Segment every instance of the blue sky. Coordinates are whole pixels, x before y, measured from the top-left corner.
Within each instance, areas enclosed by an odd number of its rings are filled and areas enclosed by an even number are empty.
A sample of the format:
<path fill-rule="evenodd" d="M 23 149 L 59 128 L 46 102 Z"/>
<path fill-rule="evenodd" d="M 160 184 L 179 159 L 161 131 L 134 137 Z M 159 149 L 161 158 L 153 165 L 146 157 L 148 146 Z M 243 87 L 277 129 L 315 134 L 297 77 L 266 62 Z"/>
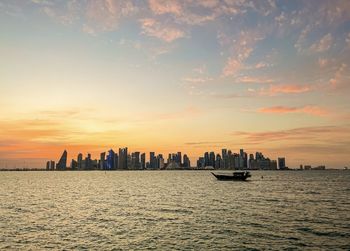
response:
<path fill-rule="evenodd" d="M 250 152 L 263 151 L 273 158 L 283 155 L 296 167 L 299 163 L 323 164 L 338 167 L 348 164 L 350 129 L 349 79 L 350 51 L 350 1 L 260 1 L 178 0 L 120 1 L 111 0 L 59 1 L 40 0 L 24 1 L 1 1 L 0 6 L 0 67 L 0 160 L 34 159 L 55 157 L 68 145 L 73 158 L 79 151 L 97 153 L 109 148 L 127 145 L 133 150 L 148 151 L 153 150 L 165 153 L 183 149 L 194 161 L 204 151 L 230 148 L 235 151 L 242 147 Z M 332 158 L 322 159 L 329 150 L 332 154 Z"/>

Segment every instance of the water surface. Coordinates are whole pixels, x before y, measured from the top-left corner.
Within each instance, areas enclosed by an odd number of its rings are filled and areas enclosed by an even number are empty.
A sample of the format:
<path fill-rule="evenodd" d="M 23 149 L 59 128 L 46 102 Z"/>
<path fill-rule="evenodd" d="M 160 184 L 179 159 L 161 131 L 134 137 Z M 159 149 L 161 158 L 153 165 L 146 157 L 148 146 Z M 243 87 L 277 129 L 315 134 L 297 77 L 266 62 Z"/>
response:
<path fill-rule="evenodd" d="M 266 249 L 279 250 L 283 249 L 300 250 L 327 250 L 331 249 L 350 250 L 350 171 L 254 172 L 251 182 L 217 181 L 208 171 L 118 171 L 112 172 L 92 171 L 80 172 L 0 172 L 0 249 L 77 249 L 122 250 L 129 249 L 204 250 L 208 249 L 223 250 L 257 250 Z"/>

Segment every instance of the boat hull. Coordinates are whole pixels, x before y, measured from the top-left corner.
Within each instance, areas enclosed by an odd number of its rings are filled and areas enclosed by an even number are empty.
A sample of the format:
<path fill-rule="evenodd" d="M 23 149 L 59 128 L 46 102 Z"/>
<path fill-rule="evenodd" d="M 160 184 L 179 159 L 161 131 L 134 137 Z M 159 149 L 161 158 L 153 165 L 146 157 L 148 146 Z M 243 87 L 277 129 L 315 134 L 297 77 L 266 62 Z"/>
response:
<path fill-rule="evenodd" d="M 211 172 L 213 176 L 215 176 L 218 180 L 227 181 L 246 181 L 250 176 L 250 174 L 248 173 L 244 175 L 237 176 L 233 175 L 220 174 L 216 174 L 212 172 Z"/>

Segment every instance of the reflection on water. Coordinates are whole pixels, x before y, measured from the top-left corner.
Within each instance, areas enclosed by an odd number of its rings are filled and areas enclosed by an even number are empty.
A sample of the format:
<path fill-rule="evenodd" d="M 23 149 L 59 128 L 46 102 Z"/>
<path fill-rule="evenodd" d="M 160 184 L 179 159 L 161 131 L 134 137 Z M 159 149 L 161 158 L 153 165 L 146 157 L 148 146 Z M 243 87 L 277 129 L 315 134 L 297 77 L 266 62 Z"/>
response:
<path fill-rule="evenodd" d="M 63 249 L 180 249 L 194 249 L 198 250 L 213 249 L 287 249 L 350 249 L 350 172 L 343 171 L 279 172 L 254 172 L 250 182 L 217 181 L 208 171 L 139 171 L 108 172 L 92 171 L 90 172 L 0 172 L 0 249 L 42 249 L 46 248 Z"/>

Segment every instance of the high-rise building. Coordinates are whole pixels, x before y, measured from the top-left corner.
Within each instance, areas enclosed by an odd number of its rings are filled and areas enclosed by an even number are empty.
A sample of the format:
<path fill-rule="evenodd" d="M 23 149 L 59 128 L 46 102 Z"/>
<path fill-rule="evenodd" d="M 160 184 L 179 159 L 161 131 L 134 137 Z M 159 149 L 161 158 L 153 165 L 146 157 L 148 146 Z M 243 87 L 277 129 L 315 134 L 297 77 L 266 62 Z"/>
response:
<path fill-rule="evenodd" d="M 47 161 L 46 166 L 46 170 L 55 170 L 55 161 L 49 160 L 51 161 Z"/>
<path fill-rule="evenodd" d="M 133 152 L 131 155 L 131 169 L 141 169 L 140 156 L 140 152 Z"/>
<path fill-rule="evenodd" d="M 270 160 L 270 166 L 269 170 L 277 170 L 277 161 L 275 160 Z"/>
<path fill-rule="evenodd" d="M 155 152 L 150 152 L 150 161 L 149 159 L 150 167 L 151 169 L 155 169 L 156 167 L 156 161 Z"/>
<path fill-rule="evenodd" d="M 64 151 L 56 166 L 56 169 L 59 170 L 65 170 L 67 167 L 67 152 L 65 149 Z"/>
<path fill-rule="evenodd" d="M 114 156 L 114 160 L 113 165 L 114 163 L 113 167 L 113 171 L 114 170 L 118 169 L 119 157 L 117 153 L 115 153 Z"/>
<path fill-rule="evenodd" d="M 71 160 L 70 169 L 72 170 L 76 170 L 78 165 L 77 161 L 73 159 Z"/>
<path fill-rule="evenodd" d="M 85 169 L 89 170 L 93 169 L 92 161 L 91 156 L 91 155 L 92 154 L 88 153 L 86 158 L 85 159 Z"/>
<path fill-rule="evenodd" d="M 100 153 L 100 156 L 99 169 L 105 169 L 105 156 L 106 154 L 107 153 L 104 152 Z"/>
<path fill-rule="evenodd" d="M 209 158 L 209 153 L 207 152 L 205 152 L 204 157 L 204 166 L 209 166 L 210 165 Z"/>
<path fill-rule="evenodd" d="M 221 168 L 228 169 L 228 158 L 227 149 L 222 149 L 222 165 L 223 167 Z"/>
<path fill-rule="evenodd" d="M 115 165 L 114 160 L 115 162 L 115 153 L 111 148 L 108 152 L 106 163 L 106 168 L 107 170 L 111 170 L 114 169 Z"/>
<path fill-rule="evenodd" d="M 279 169 L 283 170 L 286 169 L 285 158 L 286 157 L 278 157 L 278 165 Z"/>
<path fill-rule="evenodd" d="M 172 155 L 170 152 L 168 155 L 167 164 L 171 164 L 170 163 L 172 160 Z"/>
<path fill-rule="evenodd" d="M 143 153 L 141 155 L 141 168 L 144 169 L 146 168 L 146 155 L 147 154 Z"/>
<path fill-rule="evenodd" d="M 217 154 L 216 156 L 215 165 L 215 169 L 218 169 L 222 168 L 223 162 L 222 163 L 222 159 L 220 155 L 221 154 Z"/>
<path fill-rule="evenodd" d="M 119 152 L 118 167 L 120 169 L 127 169 L 128 167 L 128 148 L 126 147 L 124 148 L 119 148 Z"/>
<path fill-rule="evenodd" d="M 177 152 L 177 160 L 176 161 L 180 167 L 182 164 L 182 156 L 181 152 Z"/>
<path fill-rule="evenodd" d="M 197 161 L 197 167 L 198 169 L 202 169 L 205 168 L 205 158 L 203 157 L 199 157 L 199 159 Z"/>
<path fill-rule="evenodd" d="M 191 166 L 190 165 L 190 161 L 187 155 L 188 154 L 184 154 L 183 159 L 183 164 L 184 168 L 190 168 Z"/>
<path fill-rule="evenodd" d="M 156 167 L 154 168 L 159 169 L 164 169 L 165 165 L 164 164 L 164 159 L 162 154 L 158 154 L 156 163 Z"/>
<path fill-rule="evenodd" d="M 214 152 L 210 152 L 209 157 L 209 166 L 215 167 L 215 153 Z"/>
<path fill-rule="evenodd" d="M 52 161 L 51 159 L 50 164 L 50 170 L 55 170 L 55 161 Z"/>
<path fill-rule="evenodd" d="M 78 161 L 77 168 L 81 170 L 82 168 L 82 160 L 83 156 L 80 152 L 77 157 L 77 163 Z"/>

